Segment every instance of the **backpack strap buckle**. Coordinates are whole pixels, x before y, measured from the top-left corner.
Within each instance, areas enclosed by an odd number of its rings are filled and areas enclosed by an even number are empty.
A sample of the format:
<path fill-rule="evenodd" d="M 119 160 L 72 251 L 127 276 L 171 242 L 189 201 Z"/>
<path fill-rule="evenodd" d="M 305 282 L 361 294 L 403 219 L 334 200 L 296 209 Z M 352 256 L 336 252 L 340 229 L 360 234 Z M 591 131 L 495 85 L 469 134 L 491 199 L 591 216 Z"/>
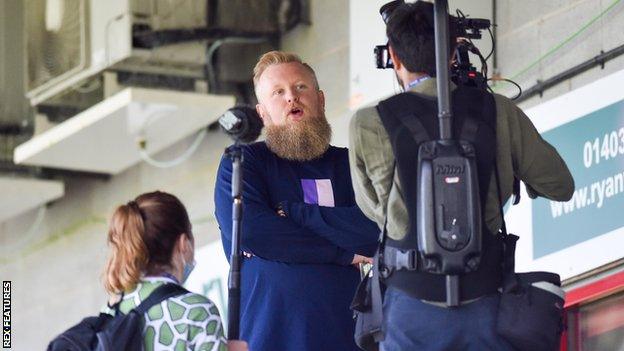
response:
<path fill-rule="evenodd" d="M 418 254 L 417 250 L 403 250 L 395 248 L 387 245 L 384 249 L 384 265 L 390 269 L 391 271 L 396 270 L 403 270 L 414 271 L 418 269 Z"/>

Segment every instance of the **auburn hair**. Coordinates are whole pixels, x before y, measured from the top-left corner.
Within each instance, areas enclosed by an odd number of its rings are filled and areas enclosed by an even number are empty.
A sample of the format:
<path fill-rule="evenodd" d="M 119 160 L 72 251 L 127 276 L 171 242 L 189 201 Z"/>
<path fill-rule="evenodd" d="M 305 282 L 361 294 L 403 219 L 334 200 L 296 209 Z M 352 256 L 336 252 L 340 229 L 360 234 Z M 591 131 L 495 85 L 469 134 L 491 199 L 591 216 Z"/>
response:
<path fill-rule="evenodd" d="M 187 234 L 192 241 L 191 224 L 186 209 L 179 199 L 173 195 L 158 191 L 143 194 L 124 205 L 118 206 L 111 217 L 108 233 L 108 243 L 110 247 L 110 252 L 104 274 L 104 286 L 109 293 L 118 293 L 134 289 L 141 278 L 145 274 L 155 274 L 162 273 L 166 267 L 170 267 L 174 246 L 180 235 Z"/>

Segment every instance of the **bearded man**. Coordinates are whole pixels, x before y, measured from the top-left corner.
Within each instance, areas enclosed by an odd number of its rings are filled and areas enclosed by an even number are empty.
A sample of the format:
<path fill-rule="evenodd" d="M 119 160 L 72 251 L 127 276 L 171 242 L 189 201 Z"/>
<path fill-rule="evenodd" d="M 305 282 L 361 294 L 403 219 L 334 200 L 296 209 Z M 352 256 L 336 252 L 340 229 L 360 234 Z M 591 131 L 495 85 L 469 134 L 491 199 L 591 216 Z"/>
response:
<path fill-rule="evenodd" d="M 243 146 L 243 213 L 241 245 L 245 259 L 242 264 L 240 338 L 248 342 L 251 351 L 359 350 L 353 341 L 354 323 L 349 306 L 359 281 L 358 264 L 369 261 L 377 246 L 378 228 L 362 214 L 355 202 L 350 175 L 347 149 L 330 146 L 331 130 L 324 113 L 325 99 L 312 68 L 294 54 L 275 51 L 262 55 L 254 70 L 254 85 L 258 102 L 256 109 L 265 126 L 266 141 Z M 233 163 L 227 158 L 223 158 L 218 171 L 215 193 L 216 215 L 221 231 L 222 241 L 227 258 L 231 245 L 232 215 L 231 185 Z"/>

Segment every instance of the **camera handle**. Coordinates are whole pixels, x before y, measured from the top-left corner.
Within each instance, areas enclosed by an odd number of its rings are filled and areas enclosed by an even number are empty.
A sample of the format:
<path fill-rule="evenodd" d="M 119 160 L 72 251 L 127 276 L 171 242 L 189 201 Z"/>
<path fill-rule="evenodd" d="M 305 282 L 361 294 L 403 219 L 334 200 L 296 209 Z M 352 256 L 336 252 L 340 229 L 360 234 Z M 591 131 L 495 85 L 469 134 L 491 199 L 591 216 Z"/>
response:
<path fill-rule="evenodd" d="M 436 0 L 434 3 L 434 25 L 437 85 L 438 103 L 438 111 L 440 135 L 440 139 L 444 140 L 448 140 L 452 139 L 452 115 L 450 106 L 449 69 L 448 16 L 448 0 Z"/>
<path fill-rule="evenodd" d="M 448 21 L 448 0 L 434 0 L 434 30 L 436 58 L 436 71 L 438 102 L 439 134 L 442 142 L 452 140 L 452 118 L 449 81 L 449 51 L 448 34 L 449 30 Z M 455 306 L 459 305 L 459 279 L 457 275 L 446 275 L 447 306 Z"/>

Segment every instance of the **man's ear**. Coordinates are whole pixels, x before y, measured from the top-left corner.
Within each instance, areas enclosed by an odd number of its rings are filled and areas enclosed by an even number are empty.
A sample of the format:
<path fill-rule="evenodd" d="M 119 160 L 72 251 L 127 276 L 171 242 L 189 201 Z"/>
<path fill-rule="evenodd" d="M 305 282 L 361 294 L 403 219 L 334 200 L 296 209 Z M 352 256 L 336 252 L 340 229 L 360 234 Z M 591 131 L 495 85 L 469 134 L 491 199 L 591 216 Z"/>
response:
<path fill-rule="evenodd" d="M 265 125 L 267 125 L 267 123 L 266 119 L 268 115 L 263 105 L 259 103 L 255 105 L 256 111 Z"/>
<path fill-rule="evenodd" d="M 325 101 L 324 92 L 322 90 L 318 90 L 318 94 L 321 106 L 323 110 L 324 112 L 325 110 Z"/>
<path fill-rule="evenodd" d="M 400 60 L 397 56 L 392 46 L 388 45 L 388 49 L 389 53 L 391 59 L 395 70 L 400 70 L 402 66 L 402 62 Z"/>

